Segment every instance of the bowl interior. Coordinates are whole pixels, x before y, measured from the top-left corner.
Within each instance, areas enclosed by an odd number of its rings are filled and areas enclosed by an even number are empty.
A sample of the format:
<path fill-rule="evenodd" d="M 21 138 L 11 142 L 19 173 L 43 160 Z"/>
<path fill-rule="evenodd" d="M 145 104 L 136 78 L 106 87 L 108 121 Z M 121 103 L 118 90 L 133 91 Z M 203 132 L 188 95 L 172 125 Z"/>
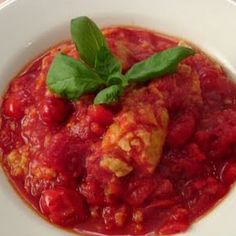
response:
<path fill-rule="evenodd" d="M 221 0 L 217 1 L 209 0 L 192 1 L 188 0 L 170 1 L 152 0 L 110 1 L 102 0 L 98 1 L 90 0 L 85 1 L 81 0 L 43 0 L 39 1 L 23 0 L 9 1 L 0 8 L 0 33 L 1 37 L 0 52 L 1 57 L 0 72 L 0 94 L 4 93 L 9 82 L 26 64 L 52 46 L 70 37 L 69 28 L 70 19 L 80 15 L 87 15 L 91 17 L 102 27 L 110 25 L 134 25 L 139 26 L 185 39 L 195 44 L 223 65 L 232 79 L 236 80 L 236 32 L 235 28 L 236 14 L 236 7 L 227 1 Z M 0 199 L 1 213 L 0 211 L 1 234 L 13 236 L 15 231 L 25 236 L 33 235 L 38 236 L 44 234 L 53 236 L 70 235 L 70 233 L 57 229 L 44 221 L 30 210 L 15 193 L 1 170 L 0 175 L 0 184 L 1 192 Z M 235 225 L 236 211 L 232 211 L 236 204 L 236 189 L 234 188 L 227 196 L 219 206 L 193 225 L 187 233 L 181 235 L 191 236 L 208 235 L 221 236 L 225 234 L 229 236 L 235 236 Z M 14 227 L 12 227 L 12 219 L 14 219 Z"/>

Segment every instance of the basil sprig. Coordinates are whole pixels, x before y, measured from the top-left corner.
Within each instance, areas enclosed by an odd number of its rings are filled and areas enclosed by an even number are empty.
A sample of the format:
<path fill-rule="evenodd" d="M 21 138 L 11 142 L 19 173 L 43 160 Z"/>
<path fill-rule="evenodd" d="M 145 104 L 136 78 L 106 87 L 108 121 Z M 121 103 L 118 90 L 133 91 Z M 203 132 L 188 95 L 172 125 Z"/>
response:
<path fill-rule="evenodd" d="M 116 102 L 123 93 L 125 88 L 131 83 L 141 83 L 169 74 L 176 72 L 179 62 L 195 53 L 192 49 L 180 46 L 172 48 L 156 53 L 147 59 L 133 65 L 126 74 L 122 74 L 122 70 L 121 63 L 112 55 L 105 38 L 100 30 L 94 22 L 86 16 L 82 16 L 72 20 L 71 23 L 71 33 L 73 41 L 80 55 L 80 59 L 76 60 L 61 53 L 55 56 L 47 75 L 47 87 L 53 92 L 63 97 L 70 99 L 78 99 L 81 95 L 89 93 L 97 93 L 93 103 L 98 104 L 110 104 Z"/>

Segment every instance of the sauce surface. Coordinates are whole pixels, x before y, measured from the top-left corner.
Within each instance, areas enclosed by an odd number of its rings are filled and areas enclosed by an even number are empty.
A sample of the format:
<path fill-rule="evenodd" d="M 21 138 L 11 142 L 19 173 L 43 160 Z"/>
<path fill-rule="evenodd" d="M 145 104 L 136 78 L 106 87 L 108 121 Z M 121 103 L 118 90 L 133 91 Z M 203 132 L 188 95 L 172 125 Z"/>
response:
<path fill-rule="evenodd" d="M 78 55 L 72 42 L 65 42 L 51 49 L 35 60 L 11 82 L 3 100 L 1 111 L 0 145 L 2 154 L 2 165 L 6 173 L 18 191 L 36 211 L 53 223 L 72 230 L 85 233 L 93 232 L 107 235 L 128 234 L 142 235 L 154 231 L 160 234 L 171 234 L 187 230 L 193 221 L 211 208 L 229 191 L 231 185 L 236 179 L 236 86 L 227 77 L 221 67 L 199 51 L 193 56 L 186 59 L 180 64 L 176 73 L 155 80 L 142 86 L 130 86 L 118 103 L 112 106 L 92 105 L 94 95 L 83 96 L 80 100 L 71 102 L 55 96 L 48 89 L 45 83 L 47 73 L 53 58 L 59 51 L 78 59 Z M 178 40 L 138 28 L 120 27 L 111 27 L 103 30 L 112 53 L 121 61 L 124 72 L 137 62 L 146 58 L 155 53 L 180 44 Z"/>

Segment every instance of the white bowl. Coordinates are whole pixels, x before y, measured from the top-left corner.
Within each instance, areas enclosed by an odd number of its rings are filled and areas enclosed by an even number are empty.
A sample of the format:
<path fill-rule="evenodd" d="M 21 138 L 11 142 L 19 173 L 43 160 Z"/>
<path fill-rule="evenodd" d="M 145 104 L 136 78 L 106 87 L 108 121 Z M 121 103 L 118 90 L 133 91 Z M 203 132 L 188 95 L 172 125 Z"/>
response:
<path fill-rule="evenodd" d="M 187 39 L 201 48 L 224 65 L 231 77 L 236 79 L 236 4 L 235 0 L 128 0 L 39 0 L 8 0 L 0 6 L 0 93 L 3 94 L 10 80 L 28 62 L 51 46 L 69 37 L 69 23 L 71 18 L 82 15 L 86 15 L 93 18 L 100 26 L 119 24 L 137 25 Z M 40 236 L 44 235 L 57 236 L 72 235 L 49 224 L 28 208 L 14 191 L 4 175 L 0 169 L 0 235 L 7 236 Z M 197 222 L 182 236 L 236 236 L 236 189 L 234 188 L 220 204 L 207 215 Z"/>

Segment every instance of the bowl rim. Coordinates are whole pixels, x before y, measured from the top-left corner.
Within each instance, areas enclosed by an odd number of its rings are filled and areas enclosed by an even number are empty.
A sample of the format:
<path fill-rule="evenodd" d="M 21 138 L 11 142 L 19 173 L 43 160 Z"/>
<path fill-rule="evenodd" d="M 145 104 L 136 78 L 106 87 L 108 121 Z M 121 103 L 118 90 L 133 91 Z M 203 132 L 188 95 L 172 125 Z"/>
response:
<path fill-rule="evenodd" d="M 197 1 L 191 0 L 178 0 L 173 1 L 169 0 L 164 1 L 160 0 L 131 0 L 128 2 L 124 0 L 117 1 L 113 0 L 109 3 L 105 0 L 67 0 L 41 0 L 39 4 L 31 0 L 8 0 L 0 4 L 0 36 L 1 34 L 0 54 L 4 57 L 4 61 L 0 65 L 0 93 L 3 94 L 10 80 L 27 62 L 31 60 L 51 46 L 68 38 L 68 26 L 69 18 L 79 15 L 88 15 L 95 19 L 101 26 L 106 26 L 112 24 L 127 24 L 136 25 L 167 34 L 176 36 L 181 38 L 185 38 L 220 62 L 226 69 L 230 76 L 234 79 L 236 78 L 236 56 L 233 52 L 236 46 L 232 43 L 236 41 L 236 31 L 233 22 L 236 22 L 236 3 L 232 0 L 201 0 Z M 0 215 L 0 220 L 4 226 L 0 230 L 4 235 L 13 236 L 16 231 L 26 236 L 31 235 L 39 236 L 43 233 L 47 233 L 52 236 L 61 235 L 67 235 L 67 232 L 59 230 L 43 221 L 29 209 L 22 205 L 22 201 L 15 193 L 0 169 L 0 185 L 4 190 L 2 196 L 0 194 L 0 202 L 4 202 Z M 233 188 L 230 192 L 216 208 L 203 217 L 200 218 L 187 233 L 178 235 L 195 236 L 208 235 L 222 236 L 224 232 L 228 236 L 235 236 L 234 232 L 236 227 L 232 219 L 236 218 L 236 212 L 231 210 L 236 203 L 236 188 Z M 170 17 L 166 16 L 165 12 L 161 12 L 156 16 L 154 11 L 149 5 L 158 8 L 162 7 Z M 10 227 L 12 216 L 17 217 L 17 222 L 14 227 Z M 230 39 L 221 36 L 218 40 L 219 27 L 222 31 L 222 35 L 230 35 Z M 201 12 L 201 18 L 197 19 L 197 12 L 187 12 L 192 9 Z M 55 20 L 50 19 L 51 10 L 55 10 Z M 183 20 L 187 20 L 196 27 L 191 27 Z M 40 11 L 44 13 L 44 19 L 40 19 Z M 23 24 L 27 30 L 22 35 L 22 30 Z M 31 22 L 32 19 L 37 19 L 34 25 Z M 81 7 L 77 15 L 76 7 Z M 147 15 L 143 10 L 149 10 Z M 183 11 L 187 17 L 182 17 Z M 221 12 L 221 19 L 216 17 L 220 14 Z M 14 27 L 14 33 L 9 29 Z M 27 225 L 33 225 L 26 230 Z M 55 4 L 59 9 L 54 9 Z M 124 4 L 128 9 L 123 9 Z M 64 12 L 65 7 L 67 7 L 67 12 Z"/>

